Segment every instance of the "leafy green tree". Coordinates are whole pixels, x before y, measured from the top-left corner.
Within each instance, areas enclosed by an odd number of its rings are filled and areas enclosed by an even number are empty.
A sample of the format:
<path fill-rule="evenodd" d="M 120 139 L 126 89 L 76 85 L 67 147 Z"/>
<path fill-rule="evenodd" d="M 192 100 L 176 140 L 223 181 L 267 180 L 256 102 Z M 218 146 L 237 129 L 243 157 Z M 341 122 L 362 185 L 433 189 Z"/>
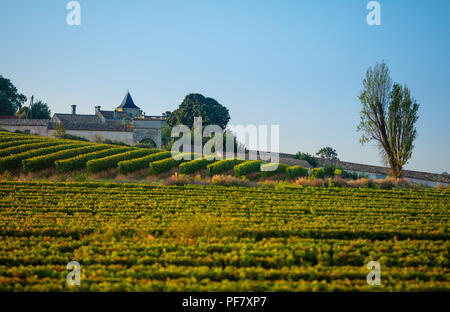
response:
<path fill-rule="evenodd" d="M 336 150 L 330 147 L 323 147 L 325 148 L 321 148 L 315 155 L 325 159 L 334 160 L 338 160 L 337 154 Z"/>
<path fill-rule="evenodd" d="M 10 80 L 0 75 L 0 115 L 14 115 L 17 110 L 21 108 L 22 105 L 27 99 L 25 95 L 19 93 L 16 87 L 12 84 Z"/>
<path fill-rule="evenodd" d="M 48 104 L 40 100 L 39 100 L 33 104 L 31 108 L 31 117 L 34 119 L 49 119 L 51 118 L 51 114 Z"/>
<path fill-rule="evenodd" d="M 174 126 L 178 124 L 182 124 L 187 126 L 192 129 L 193 127 L 194 117 L 202 117 L 202 123 L 203 127 L 210 125 L 217 125 L 224 129 L 225 129 L 230 119 L 230 117 L 228 109 L 220 104 L 215 100 L 204 96 L 200 94 L 188 94 L 179 107 L 169 115 L 167 122 L 169 126 Z"/>
<path fill-rule="evenodd" d="M 295 159 L 304 160 L 308 162 L 314 168 L 318 166 L 318 163 L 316 158 L 308 153 L 303 153 L 299 151 L 299 152 L 296 153 L 293 158 Z"/>
<path fill-rule="evenodd" d="M 396 83 L 392 85 L 388 67 L 383 61 L 368 69 L 366 73 L 366 77 L 363 81 L 363 89 L 358 97 L 362 105 L 362 109 L 360 115 L 361 119 L 357 131 L 363 132 L 360 140 L 361 144 L 373 141 L 377 143 L 384 160 L 390 167 L 392 175 L 397 178 L 401 177 L 403 166 L 408 162 L 412 155 L 413 143 L 417 135 L 415 124 L 418 119 L 418 113 L 419 106 L 412 97 L 409 89 Z"/>
<path fill-rule="evenodd" d="M 15 114 L 17 118 L 22 119 L 28 118 L 31 119 L 50 119 L 51 115 L 50 110 L 47 104 L 40 100 L 31 105 L 31 112 L 28 106 L 22 106 Z"/>

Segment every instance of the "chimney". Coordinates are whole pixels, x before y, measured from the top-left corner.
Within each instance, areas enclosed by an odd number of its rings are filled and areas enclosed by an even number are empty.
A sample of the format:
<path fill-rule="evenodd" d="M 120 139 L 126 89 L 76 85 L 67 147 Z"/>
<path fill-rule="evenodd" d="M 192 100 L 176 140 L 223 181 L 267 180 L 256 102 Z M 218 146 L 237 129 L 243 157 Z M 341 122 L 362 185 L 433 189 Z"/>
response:
<path fill-rule="evenodd" d="M 71 105 L 71 109 L 72 115 L 75 115 L 76 113 L 76 105 Z"/>
<path fill-rule="evenodd" d="M 95 112 L 100 112 L 100 108 L 102 107 L 98 106 L 95 106 Z"/>

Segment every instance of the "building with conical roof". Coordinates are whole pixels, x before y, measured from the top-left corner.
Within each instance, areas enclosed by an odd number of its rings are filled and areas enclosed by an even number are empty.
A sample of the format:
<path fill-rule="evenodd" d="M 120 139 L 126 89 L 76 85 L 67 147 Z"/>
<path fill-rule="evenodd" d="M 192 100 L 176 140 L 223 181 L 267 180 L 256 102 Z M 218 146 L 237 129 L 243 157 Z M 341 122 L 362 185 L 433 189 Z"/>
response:
<path fill-rule="evenodd" d="M 167 116 L 145 116 L 140 108 L 136 106 L 129 92 L 127 92 L 124 98 L 119 106 L 113 110 L 102 110 L 100 106 L 95 106 L 95 110 L 94 114 L 78 114 L 76 105 L 71 105 L 71 109 L 70 113 L 55 113 L 50 120 L 22 119 L 11 119 L 10 121 L 2 120 L 0 124 L 9 130 L 16 131 L 16 130 L 27 131 L 45 136 L 52 137 L 56 136 L 56 125 L 61 124 L 67 134 L 76 137 L 80 137 L 97 142 L 120 142 L 132 145 L 139 143 L 151 141 L 154 142 L 156 147 L 161 147 L 161 128 L 166 125 Z"/>
<path fill-rule="evenodd" d="M 135 104 L 129 92 L 127 92 L 125 96 L 120 105 L 116 108 L 115 107 L 115 111 L 125 113 L 129 115 L 131 116 L 129 117 L 138 117 L 142 115 L 142 110 L 137 106 Z"/>

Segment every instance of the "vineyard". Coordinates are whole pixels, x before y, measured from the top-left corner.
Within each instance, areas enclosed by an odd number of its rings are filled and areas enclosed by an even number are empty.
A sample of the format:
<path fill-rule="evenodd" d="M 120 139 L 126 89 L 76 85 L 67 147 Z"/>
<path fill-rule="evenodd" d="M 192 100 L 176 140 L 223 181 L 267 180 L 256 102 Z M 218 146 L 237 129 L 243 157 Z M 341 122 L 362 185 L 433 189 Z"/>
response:
<path fill-rule="evenodd" d="M 384 190 L 361 188 L 291 188 L 283 189 L 212 186 L 159 186 L 139 184 L 79 182 L 30 182 L 4 181 L 0 184 L 0 291 L 258 291 L 389 291 L 450 290 L 449 223 L 450 193 L 449 189 L 402 189 Z M 66 284 L 67 266 L 68 261 L 78 261 L 81 266 L 81 285 L 72 287 Z M 377 260 L 381 266 L 381 285 L 367 285 L 366 278 L 368 272 L 366 264 Z M 118 158 L 107 163 L 116 163 Z"/>
<path fill-rule="evenodd" d="M 256 178 L 266 178 L 275 174 L 280 174 L 293 179 L 307 174 L 307 169 L 297 166 L 290 167 L 282 164 L 277 164 L 277 170 L 269 169 L 275 164 L 266 164 L 261 161 L 247 161 L 232 159 L 217 160 L 213 158 L 207 158 L 192 153 L 180 154 L 173 157 L 171 152 L 158 149 L 141 148 L 128 146 L 122 146 L 71 140 L 61 140 L 16 133 L 0 132 L 0 173 L 6 170 L 18 173 L 41 172 L 45 170 L 53 170 L 58 174 L 69 174 L 73 172 L 85 172 L 90 175 L 115 170 L 115 173 L 125 175 L 136 172 L 141 172 L 143 176 L 178 173 L 195 175 L 202 171 L 206 175 L 210 176 L 226 173 L 240 177 L 256 173 Z"/>

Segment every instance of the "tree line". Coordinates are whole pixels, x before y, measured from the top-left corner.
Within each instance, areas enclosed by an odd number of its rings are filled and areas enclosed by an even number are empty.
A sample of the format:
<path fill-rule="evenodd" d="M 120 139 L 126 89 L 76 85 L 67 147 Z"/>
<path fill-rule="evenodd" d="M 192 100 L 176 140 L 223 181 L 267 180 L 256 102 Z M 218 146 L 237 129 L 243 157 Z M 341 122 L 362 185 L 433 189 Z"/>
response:
<path fill-rule="evenodd" d="M 26 96 L 18 92 L 17 88 L 14 86 L 10 80 L 0 75 L 0 115 L 7 116 L 15 116 L 20 119 L 30 118 L 37 119 L 50 119 L 51 113 L 49 107 L 46 103 L 41 100 L 37 100 L 28 106 L 24 106 L 24 104 L 27 100 Z"/>

